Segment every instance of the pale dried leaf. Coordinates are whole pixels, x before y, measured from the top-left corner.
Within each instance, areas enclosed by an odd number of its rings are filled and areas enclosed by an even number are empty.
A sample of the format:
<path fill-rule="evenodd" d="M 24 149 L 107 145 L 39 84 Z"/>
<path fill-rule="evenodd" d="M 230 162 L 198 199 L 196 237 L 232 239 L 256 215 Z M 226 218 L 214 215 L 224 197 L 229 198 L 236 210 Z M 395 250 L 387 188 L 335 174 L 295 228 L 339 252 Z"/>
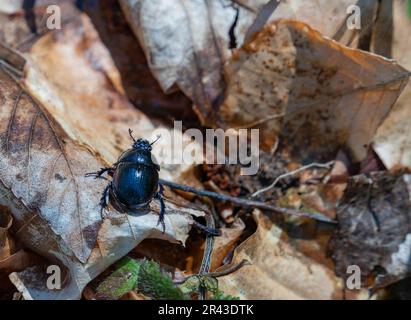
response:
<path fill-rule="evenodd" d="M 34 268 L 21 273 L 12 273 L 11 280 L 22 290 L 24 298 L 43 299 L 79 299 L 84 287 L 111 264 L 126 254 L 145 238 L 151 237 L 184 243 L 191 227 L 192 215 L 203 216 L 202 211 L 179 207 L 166 201 L 166 233 L 162 234 L 158 221 L 159 204 L 154 200 L 148 210 L 138 213 L 120 214 L 114 211 L 107 212 L 108 218 L 101 222 L 99 199 L 107 182 L 84 177 L 85 173 L 96 170 L 117 158 L 122 151 L 132 145 L 127 130 L 132 126 L 138 136 L 149 137 L 156 126 L 145 116 L 128 103 L 121 93 L 122 89 L 117 70 L 88 19 L 82 16 L 70 22 L 64 29 L 45 35 L 30 51 L 23 81 L 25 90 L 1 69 L 0 99 L 2 107 L 0 114 L 1 138 L 2 146 L 0 159 L 2 168 L 8 168 L 0 173 L 0 203 L 9 209 L 15 220 L 14 233 L 24 244 L 38 253 L 59 263 L 70 274 L 61 291 L 48 290 L 42 280 L 48 275 L 42 269 Z M 178 177 L 179 168 L 174 166 L 173 171 L 161 170 L 166 177 Z"/>
<path fill-rule="evenodd" d="M 9 257 L 12 251 L 12 241 L 8 234 L 13 220 L 11 216 L 8 212 L 4 210 L 0 207 L 0 262 L 5 259 Z"/>
<path fill-rule="evenodd" d="M 26 71 L 25 84 L 31 94 L 36 96 L 64 129 L 71 138 L 83 144 L 92 146 L 94 151 L 109 163 L 114 163 L 123 150 L 130 148 L 131 142 L 128 132 L 128 128 L 133 129 L 136 136 L 148 139 L 156 139 L 152 132 L 156 129 L 163 129 L 175 135 L 181 135 L 178 131 L 174 132 L 152 121 L 128 102 L 124 94 L 120 76 L 108 51 L 103 45 L 95 29 L 87 16 L 83 15 L 67 24 L 65 28 L 45 35 L 32 47 L 29 57 L 29 67 Z M 163 163 L 161 157 L 156 157 L 161 167 L 160 176 L 165 179 L 178 180 L 183 173 L 191 168 L 191 164 L 174 165 L 169 163 Z M 153 151 L 155 155 L 160 154 L 163 148 L 169 148 L 167 139 L 162 138 L 157 142 Z M 90 166 L 91 171 L 98 168 Z"/>
<path fill-rule="evenodd" d="M 373 16 L 378 0 L 358 0 L 360 1 L 344 0 L 333 1 L 325 0 L 309 1 L 303 0 L 281 1 L 272 0 L 271 2 L 277 2 L 278 4 L 270 17 L 268 21 L 271 22 L 280 19 L 293 19 L 307 24 L 312 28 L 318 31 L 322 34 L 343 44 L 351 47 L 356 48 L 361 34 L 365 33 L 372 28 L 374 21 Z M 348 18 L 354 16 L 352 10 L 347 10 L 355 4 L 360 9 L 361 17 L 361 26 L 360 30 L 348 28 Z M 248 1 L 253 3 L 253 0 Z"/>
<path fill-rule="evenodd" d="M 30 96 L 2 70 L 0 70 L 1 105 L 0 124 L 0 137 L 1 145 L 0 162 L 3 169 L 0 175 L 2 188 L 6 189 L 30 211 L 34 211 L 32 215 L 25 217 L 26 222 L 35 219 L 37 214 L 49 222 L 52 229 L 66 241 L 80 261 L 85 262 L 94 246 L 101 219 L 97 210 L 98 197 L 93 190 L 92 186 L 102 186 L 101 182 L 95 183 L 83 177 L 92 165 L 97 167 L 101 164 L 94 157 L 88 149 L 72 142 L 59 126 L 50 121 L 50 115 L 40 108 Z M 8 205 L 1 200 L 3 205 Z"/>
<path fill-rule="evenodd" d="M 386 167 L 390 169 L 396 167 L 406 167 L 411 168 L 411 83 L 409 82 L 403 93 L 398 100 L 393 110 L 378 130 L 374 142 L 374 149 Z M 411 28 L 411 20 L 407 12 L 407 0 L 394 1 L 393 20 L 394 28 L 392 36 L 387 38 L 389 34 L 385 33 L 375 41 L 380 42 L 379 47 L 388 48 L 392 51 L 392 57 L 408 69 L 411 70 L 411 35 L 409 31 Z"/>
<path fill-rule="evenodd" d="M 244 259 L 250 261 L 251 265 L 244 266 L 241 270 L 227 276 L 219 278 L 219 285 L 225 294 L 238 296 L 242 299 L 335 299 L 342 298 L 342 280 L 336 277 L 332 270 L 299 252 L 284 239 L 283 231 L 259 211 L 254 211 L 254 217 L 257 223 L 257 229 L 255 233 L 235 249 L 233 263 L 238 263 Z"/>
<path fill-rule="evenodd" d="M 211 114 L 213 106 L 224 87 L 224 82 L 222 76 L 222 66 L 231 55 L 229 34 L 236 17 L 236 11 L 231 5 L 231 1 L 223 0 L 219 1 L 191 0 L 120 0 L 124 14 L 143 47 L 152 71 L 163 89 L 167 92 L 175 84 L 201 108 L 203 115 Z M 237 24 L 234 30 L 237 42 L 241 44 L 244 38 L 245 32 L 256 16 L 257 11 L 267 0 L 256 0 L 251 9 L 239 6 L 239 14 Z"/>
<path fill-rule="evenodd" d="M 260 129 L 260 139 L 262 146 L 268 149 L 275 145 L 279 135 L 282 143 L 290 145 L 292 154 L 306 162 L 332 160 L 340 148 L 345 147 L 354 161 L 360 161 L 365 157 L 367 148 L 377 128 L 388 113 L 408 80 L 409 73 L 397 64 L 382 57 L 345 47 L 320 35 L 319 33 L 300 22 L 282 20 L 266 27 L 240 49 L 227 70 L 228 86 L 225 99 L 217 114 L 219 118 L 217 123 L 224 127 L 255 127 Z"/>
<path fill-rule="evenodd" d="M 347 8 L 353 4 L 351 0 L 335 1 L 322 0 L 309 2 L 300 0 L 286 1 L 271 0 L 211 1 L 198 0 L 194 1 L 164 0 L 120 0 L 124 14 L 143 47 L 152 71 L 163 89 L 167 92 L 176 83 L 184 93 L 193 100 L 198 108 L 198 114 L 203 123 L 214 125 L 214 108 L 221 102 L 220 98 L 226 84 L 222 76 L 224 64 L 231 58 L 232 35 L 234 36 L 237 47 L 242 45 L 245 38 L 249 39 L 264 26 L 266 22 L 281 18 L 296 19 L 307 23 L 329 37 L 334 37 L 343 43 L 356 46 L 360 32 L 347 29 L 346 19 L 351 13 L 347 13 Z M 377 0 L 360 0 L 357 4 L 364 16 L 372 16 Z M 362 19 L 362 31 L 371 28 L 373 19 Z M 234 8 L 239 8 L 238 18 Z"/>
<path fill-rule="evenodd" d="M 241 219 L 237 219 L 229 228 L 221 228 L 221 236 L 215 238 L 213 250 L 211 257 L 211 265 L 210 270 L 212 271 L 221 266 L 224 259 L 234 248 L 245 228 L 245 225 Z"/>
<path fill-rule="evenodd" d="M 23 0 L 4 0 L 0 1 L 0 12 L 8 14 L 12 14 L 17 12 L 20 10 L 21 10 L 23 4 Z"/>
<path fill-rule="evenodd" d="M 42 35 L 51 31 L 47 26 L 48 18 L 52 15 L 47 11 L 47 7 L 51 5 L 59 5 L 61 16 L 61 25 L 63 29 L 66 22 L 70 20 L 79 13 L 74 4 L 76 0 L 37 0 L 30 3 L 30 1 L 25 3 L 25 10 L 22 6 L 23 1 L 17 0 L 2 0 L 0 3 L 0 41 L 15 49 L 25 53 L 31 46 Z M 8 6 L 8 12 L 1 12 L 1 6 L 6 5 L 6 2 L 13 2 L 13 6 Z"/>

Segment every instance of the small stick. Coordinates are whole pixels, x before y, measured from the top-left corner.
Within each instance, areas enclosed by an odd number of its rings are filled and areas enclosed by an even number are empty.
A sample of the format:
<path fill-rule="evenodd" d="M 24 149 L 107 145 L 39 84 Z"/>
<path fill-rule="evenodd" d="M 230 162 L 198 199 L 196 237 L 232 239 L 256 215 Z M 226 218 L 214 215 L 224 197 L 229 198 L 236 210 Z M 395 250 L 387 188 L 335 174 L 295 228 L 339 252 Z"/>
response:
<path fill-rule="evenodd" d="M 179 184 L 172 182 L 166 180 L 160 179 L 160 184 L 165 185 L 173 189 L 180 190 L 185 192 L 189 192 L 195 194 L 212 198 L 217 200 L 229 202 L 244 207 L 257 208 L 283 214 L 311 218 L 320 221 L 334 224 L 338 222 L 322 214 L 318 213 L 303 212 L 288 208 L 279 207 L 271 205 L 265 203 L 260 201 L 256 201 L 225 195 L 210 191 L 197 189 L 192 187 Z"/>
<path fill-rule="evenodd" d="M 257 191 L 252 194 L 251 197 L 256 197 L 256 196 L 269 190 L 275 186 L 280 180 L 286 177 L 291 176 L 306 170 L 313 168 L 323 168 L 328 169 L 334 164 L 334 160 L 324 164 L 318 163 L 312 163 L 308 165 L 299 168 L 293 171 L 280 175 L 274 180 L 272 184 Z"/>
<path fill-rule="evenodd" d="M 196 222 L 198 221 L 193 221 L 193 227 L 197 228 L 198 230 L 203 231 L 206 235 L 215 236 L 221 236 L 221 231 L 217 229 L 209 227 L 208 225 L 206 226 L 203 225 L 203 224 Z"/>
<path fill-rule="evenodd" d="M 230 266 L 221 271 L 215 272 L 209 272 L 207 273 L 190 275 L 181 280 L 177 281 L 173 281 L 174 284 L 179 285 L 183 284 L 184 283 L 188 280 L 194 277 L 209 277 L 216 278 L 228 275 L 237 271 L 246 265 L 251 265 L 251 264 L 248 260 L 244 259 L 239 263 L 231 266 Z"/>
<path fill-rule="evenodd" d="M 18 82 L 21 77 L 23 76 L 23 72 L 19 70 L 4 60 L 0 59 L 0 66 L 2 66 L 4 71 L 17 82 Z"/>
<path fill-rule="evenodd" d="M 200 277 L 201 276 L 209 272 L 211 264 L 211 257 L 214 245 L 214 236 L 209 233 L 208 233 L 206 237 L 206 241 L 204 253 L 199 272 Z M 207 228 L 211 229 L 215 229 L 215 225 L 213 217 L 211 214 L 207 214 L 205 218 L 206 218 L 206 222 Z M 199 291 L 199 300 L 206 300 L 206 289 L 200 282 Z"/>

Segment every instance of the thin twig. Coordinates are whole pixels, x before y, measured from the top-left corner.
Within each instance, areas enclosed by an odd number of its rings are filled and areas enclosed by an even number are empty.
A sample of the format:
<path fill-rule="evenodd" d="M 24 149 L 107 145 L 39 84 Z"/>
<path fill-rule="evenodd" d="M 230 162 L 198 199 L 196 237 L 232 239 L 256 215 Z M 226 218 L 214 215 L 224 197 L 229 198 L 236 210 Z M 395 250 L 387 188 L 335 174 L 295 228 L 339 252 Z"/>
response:
<path fill-rule="evenodd" d="M 204 253 L 199 272 L 199 275 L 202 276 L 207 273 L 209 272 L 211 264 L 211 257 L 214 245 L 214 236 L 208 233 L 206 237 L 206 241 Z M 214 229 L 215 225 L 213 217 L 211 214 L 206 214 L 205 218 L 206 220 L 206 224 L 209 229 Z M 205 300 L 206 298 L 206 289 L 200 282 L 199 291 L 199 300 Z"/>
<path fill-rule="evenodd" d="M 179 184 L 172 182 L 166 180 L 160 179 L 160 184 L 165 185 L 173 189 L 179 190 L 183 191 L 188 192 L 202 196 L 209 197 L 217 200 L 229 202 L 244 207 L 257 208 L 283 214 L 295 216 L 306 217 L 314 219 L 320 221 L 334 224 L 338 222 L 322 214 L 318 213 L 305 212 L 294 210 L 295 209 L 286 208 L 270 205 L 260 201 L 255 201 L 247 199 L 242 198 L 234 197 L 205 190 L 201 190 L 188 186 Z"/>
<path fill-rule="evenodd" d="M 242 267 L 247 265 L 251 265 L 251 264 L 248 260 L 244 259 L 239 263 L 234 265 L 231 265 L 223 270 L 218 272 L 210 272 L 202 274 L 196 274 L 188 276 L 181 280 L 175 281 L 172 282 L 176 285 L 180 285 L 183 284 L 190 279 L 196 277 L 207 277 L 216 278 L 228 275 L 237 271 L 242 268 Z"/>
<path fill-rule="evenodd" d="M 304 166 L 301 167 L 295 170 L 278 176 L 270 185 L 259 190 L 255 192 L 250 196 L 252 197 L 256 197 L 256 196 L 269 190 L 276 186 L 276 185 L 280 180 L 285 178 L 289 176 L 291 176 L 306 170 L 313 168 L 321 168 L 330 169 L 330 167 L 334 164 L 334 160 L 324 164 L 318 163 L 312 163 L 308 165 Z"/>
<path fill-rule="evenodd" d="M 244 259 L 239 263 L 234 265 L 230 265 L 229 267 L 223 269 L 223 270 L 216 272 L 211 272 L 207 273 L 207 276 L 216 278 L 228 275 L 237 271 L 246 265 L 251 265 L 251 264 L 248 260 Z"/>
<path fill-rule="evenodd" d="M 0 59 L 0 65 L 3 66 L 3 70 L 11 77 L 17 82 L 18 82 L 21 77 L 22 79 L 23 73 L 23 72 L 19 70 L 4 60 Z"/>
<path fill-rule="evenodd" d="M 217 229 L 213 228 L 208 227 L 210 226 L 205 226 L 201 224 L 196 221 L 193 221 L 193 227 L 194 227 L 204 232 L 205 234 L 213 236 L 221 236 L 221 231 Z"/>
<path fill-rule="evenodd" d="M 267 117 L 253 122 L 236 127 L 233 128 L 235 129 L 245 129 L 252 128 L 256 126 L 260 125 L 275 119 L 281 118 L 285 116 L 285 113 L 279 113 L 281 114 L 277 114 L 271 115 Z"/>

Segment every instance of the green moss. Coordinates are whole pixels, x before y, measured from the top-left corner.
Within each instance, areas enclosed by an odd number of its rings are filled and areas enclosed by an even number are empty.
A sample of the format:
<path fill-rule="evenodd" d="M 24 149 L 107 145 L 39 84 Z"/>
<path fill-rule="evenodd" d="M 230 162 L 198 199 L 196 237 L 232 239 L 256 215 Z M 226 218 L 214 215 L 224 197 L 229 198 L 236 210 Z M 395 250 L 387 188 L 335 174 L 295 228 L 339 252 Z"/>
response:
<path fill-rule="evenodd" d="M 217 279 L 205 276 L 201 277 L 199 276 L 195 276 L 187 280 L 184 284 L 179 287 L 185 294 L 190 295 L 198 292 L 200 284 L 204 287 L 208 293 L 208 300 L 239 300 L 239 297 L 232 296 L 223 294 L 225 293 L 219 289 Z"/>
<path fill-rule="evenodd" d="M 170 277 L 162 273 L 159 266 L 156 262 L 147 260 L 142 260 L 140 268 L 140 272 L 137 287 L 139 292 L 140 292 L 155 299 L 166 299 L 177 300 L 188 299 L 179 288 L 175 286 Z"/>
<path fill-rule="evenodd" d="M 116 265 L 116 270 L 102 282 L 100 284 L 96 290 L 97 296 L 102 299 L 116 300 L 128 292 L 132 290 L 136 287 L 140 268 L 140 264 L 135 260 L 127 257 L 119 261 Z"/>
<path fill-rule="evenodd" d="M 125 257 L 115 265 L 115 271 L 100 283 L 96 290 L 97 298 L 104 299 L 116 300 L 128 292 L 135 290 L 153 299 L 159 299 L 182 300 L 188 299 L 194 293 L 198 293 L 200 285 L 204 287 L 208 293 L 209 299 L 216 300 L 234 300 L 239 298 L 224 294 L 218 287 L 218 283 L 217 279 L 204 276 L 201 277 L 197 276 L 192 277 L 180 286 L 176 286 L 173 282 L 170 276 L 162 272 L 159 265 L 154 261 L 142 259 L 143 260 L 135 260 L 129 257 Z"/>

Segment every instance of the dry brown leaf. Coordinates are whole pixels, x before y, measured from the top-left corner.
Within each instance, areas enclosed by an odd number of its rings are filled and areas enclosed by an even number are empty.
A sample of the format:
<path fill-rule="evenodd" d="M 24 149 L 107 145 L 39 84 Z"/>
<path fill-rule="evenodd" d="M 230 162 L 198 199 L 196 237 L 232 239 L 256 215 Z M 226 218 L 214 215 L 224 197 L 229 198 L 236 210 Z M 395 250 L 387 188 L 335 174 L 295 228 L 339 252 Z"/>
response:
<path fill-rule="evenodd" d="M 411 167 L 411 82 L 409 82 L 403 93 L 398 100 L 393 110 L 378 130 L 374 142 L 374 149 L 387 168 Z M 394 10 L 393 13 L 393 30 L 382 30 L 382 36 L 378 37 L 375 41 L 379 43 L 379 47 L 388 48 L 392 53 L 392 57 L 398 61 L 406 68 L 411 69 L 411 36 L 409 31 L 411 28 L 411 20 L 407 13 L 407 0 L 393 1 Z"/>
<path fill-rule="evenodd" d="M 118 0 L 107 0 L 105 1 L 97 1 L 85 3 L 84 10 L 90 18 L 102 41 L 109 51 L 112 58 L 121 76 L 122 83 L 128 98 L 132 103 L 151 117 L 156 116 L 165 119 L 175 118 L 184 121 L 186 126 L 188 121 L 198 121 L 196 116 L 191 109 L 191 101 L 180 91 L 168 94 L 165 94 L 152 74 L 148 65 L 147 60 L 141 47 L 130 28 L 123 14 Z"/>
<path fill-rule="evenodd" d="M 411 247 L 411 175 L 407 174 L 392 175 L 387 172 L 376 172 L 371 174 L 355 176 L 350 179 L 343 198 L 340 202 L 337 209 L 337 216 L 339 223 L 339 228 L 333 237 L 331 244 L 332 255 L 335 260 L 337 274 L 345 278 L 349 276 L 346 271 L 349 265 L 357 265 L 361 271 L 362 283 L 363 287 L 382 287 L 410 275 L 411 271 L 410 257 Z M 374 282 L 372 281 L 371 277 L 376 277 Z"/>
<path fill-rule="evenodd" d="M 204 117 L 211 116 L 214 104 L 224 88 L 224 83 L 221 72 L 223 65 L 231 55 L 230 46 L 230 30 L 235 22 L 236 16 L 236 11 L 232 6 L 231 1 L 177 0 L 141 0 L 137 1 L 121 0 L 123 11 L 129 23 L 144 49 L 151 69 L 164 91 L 169 91 L 175 84 L 202 109 Z M 239 14 L 234 31 L 237 42 L 241 44 L 249 25 L 253 22 L 257 11 L 268 0 L 256 0 L 251 8 L 239 6 Z"/>
<path fill-rule="evenodd" d="M 397 64 L 381 57 L 345 47 L 324 37 L 303 23 L 285 20 L 281 20 L 266 27 L 240 49 L 227 70 L 228 87 L 225 99 L 217 114 L 219 124 L 224 127 L 260 127 L 260 140 L 265 148 L 271 148 L 280 136 L 280 141 L 291 146 L 292 153 L 304 161 L 323 160 L 333 159 L 340 148 L 345 147 L 354 161 L 360 161 L 365 157 L 367 148 L 377 128 L 388 113 L 408 80 L 409 73 Z"/>
<path fill-rule="evenodd" d="M 140 214 L 121 215 L 115 212 L 108 213 L 109 218 L 102 223 L 99 211 L 99 200 L 106 182 L 83 177 L 85 173 L 95 170 L 116 159 L 122 150 L 131 146 L 127 133 L 129 127 L 134 128 L 137 135 L 148 137 L 156 126 L 145 116 L 129 104 L 123 96 L 117 70 L 87 17 L 80 16 L 69 23 L 65 28 L 46 35 L 36 43 L 29 54 L 23 81 L 24 89 L 4 71 L 0 69 L 0 101 L 2 106 L 0 114 L 1 150 L 0 159 L 2 168 L 8 168 L 0 173 L 0 203 L 10 210 L 15 220 L 13 227 L 16 235 L 25 245 L 44 256 L 56 260 L 68 270 L 70 277 L 63 289 L 57 292 L 46 288 L 42 268 L 32 268 L 10 276 L 13 282 L 21 291 L 25 299 L 78 299 L 85 285 L 111 264 L 123 256 L 146 237 L 158 237 L 171 241 L 184 243 L 188 235 L 193 215 L 203 215 L 202 211 L 179 207 L 166 202 L 166 233 L 162 234 L 157 224 L 159 208 L 157 201 L 152 203 L 149 210 Z M 172 171 L 162 170 L 162 174 L 169 178 L 178 176 L 179 169 L 174 166 Z M 46 67 L 48 63 L 55 73 Z M 33 277 L 41 280 L 33 282 Z"/>
<path fill-rule="evenodd" d="M 242 299 L 340 299 L 343 295 L 342 289 L 343 285 L 341 279 L 337 278 L 332 270 L 299 252 L 284 239 L 283 231 L 260 212 L 256 210 L 254 216 L 258 226 L 256 232 L 239 246 L 235 249 L 233 263 L 238 263 L 244 259 L 250 261 L 251 265 L 245 266 L 239 271 L 233 274 L 219 278 L 219 285 L 224 293 L 240 297 Z"/>
<path fill-rule="evenodd" d="M 7 14 L 12 14 L 17 12 L 20 10 L 21 10 L 23 4 L 23 0 L 4 0 L 0 2 L 0 12 Z"/>
<path fill-rule="evenodd" d="M 0 275 L 7 275 L 11 273 L 11 272 L 20 271 L 39 262 L 40 258 L 32 253 L 24 249 L 20 249 L 18 244 L 14 241 L 13 237 L 9 233 L 9 229 L 11 228 L 13 221 L 11 214 L 4 207 L 0 206 Z"/>
<path fill-rule="evenodd" d="M 250 37 L 256 31 L 260 31 L 263 27 L 262 22 L 267 21 L 271 22 L 280 19 L 291 19 L 306 23 L 326 36 L 334 39 L 345 45 L 353 47 L 357 47 L 360 37 L 371 29 L 374 23 L 374 17 L 375 7 L 379 2 L 376 0 L 360 0 L 355 2 L 351 0 L 343 0 L 335 1 L 323 0 L 311 1 L 301 0 L 281 1 L 271 0 L 259 13 L 259 18 L 256 19 L 263 21 L 256 21 L 247 33 Z M 348 18 L 353 16 L 353 10 L 347 10 L 355 4 L 360 9 L 361 15 L 361 29 L 349 29 L 347 22 Z M 245 0 L 244 2 L 252 7 L 254 1 L 252 0 Z"/>
<path fill-rule="evenodd" d="M 288 1 L 266 0 L 248 0 L 234 1 L 228 0 L 210 1 L 144 0 L 133 1 L 129 0 L 120 0 L 124 14 L 145 51 L 151 69 L 163 89 L 167 92 L 176 83 L 186 95 L 191 98 L 198 108 L 200 118 L 203 123 L 215 125 L 215 109 L 221 102 L 221 95 L 225 87 L 225 82 L 222 76 L 223 66 L 230 59 L 233 41 L 237 47 L 242 45 L 245 38 L 251 38 L 253 34 L 261 29 L 267 21 L 272 21 L 280 18 L 297 19 L 307 23 L 329 37 L 334 37 L 345 44 L 356 45 L 360 31 L 347 29 L 346 18 L 352 14 L 347 12 L 347 8 L 354 3 L 350 0 L 331 1 L 323 0 L 310 2 L 299 0 Z M 365 0 L 357 3 L 363 15 L 367 17 L 374 11 L 377 0 Z M 361 31 L 368 30 L 374 21 L 363 17 Z M 238 17 L 236 12 L 234 8 L 238 8 Z"/>
<path fill-rule="evenodd" d="M 14 1 L 5 0 L 8 2 L 13 2 L 13 6 L 6 5 L 4 1 L 0 1 L 0 41 L 21 52 L 26 52 L 31 46 L 42 35 L 50 31 L 47 27 L 47 19 L 52 15 L 46 11 L 49 5 L 59 5 L 61 16 L 61 25 L 64 29 L 65 24 L 72 19 L 75 15 L 79 14 L 78 10 L 75 6 L 75 0 L 37 0 L 32 2 L 32 8 L 30 2 L 25 3 L 26 9 L 21 5 L 23 1 L 18 0 Z M 9 8 L 3 11 L 1 10 L 4 4 Z"/>
<path fill-rule="evenodd" d="M 12 224 L 12 219 L 11 215 L 0 207 L 0 262 L 10 256 L 10 255 L 13 250 L 13 241 L 9 236 L 8 231 L 10 228 Z"/>
<path fill-rule="evenodd" d="M 72 139 L 86 145 L 92 146 L 93 150 L 109 163 L 114 163 L 122 151 L 130 147 L 130 138 L 128 134 L 128 128 L 134 129 L 134 135 L 149 139 L 154 139 L 153 130 L 166 127 L 151 120 L 144 114 L 136 110 L 126 99 L 120 75 L 113 62 L 108 51 L 103 45 L 88 16 L 82 15 L 67 24 L 65 28 L 45 35 L 32 47 L 29 56 L 29 67 L 26 71 L 25 84 L 31 94 L 36 96 L 64 129 Z M 165 179 L 178 180 L 185 171 L 190 170 L 192 166 L 188 164 L 176 165 L 161 162 L 159 157 L 161 167 L 160 176 Z M 163 147 L 168 147 L 166 139 L 159 139 L 154 149 L 154 153 L 161 151 Z"/>
<path fill-rule="evenodd" d="M 14 197 L 28 211 L 41 211 L 44 218 L 50 223 L 51 228 L 66 241 L 80 261 L 85 262 L 94 247 L 101 220 L 97 207 L 98 197 L 92 190 L 93 185 L 103 187 L 102 182 L 94 182 L 84 178 L 84 174 L 92 167 L 99 167 L 101 164 L 88 149 L 72 142 L 67 136 L 62 129 L 50 120 L 51 116 L 39 107 L 27 93 L 4 71 L 0 71 L 0 83 L 2 102 L 2 110 L 0 118 L 1 146 L 1 155 L 0 159 L 1 167 L 5 168 L 1 173 L 1 188 L 8 191 L 10 195 L 0 200 L 3 205 L 8 205 L 8 198 Z M 23 232 L 38 215 L 33 213 L 25 217 L 21 216 L 15 219 L 26 221 L 28 225 L 22 225 L 19 232 Z M 37 242 L 38 238 L 32 241 Z"/>
<path fill-rule="evenodd" d="M 211 257 L 211 263 L 210 270 L 213 271 L 222 265 L 223 261 L 226 257 L 234 248 L 237 242 L 245 229 L 245 225 L 241 219 L 237 219 L 229 228 L 221 228 L 221 236 L 215 238 L 213 250 Z"/>

